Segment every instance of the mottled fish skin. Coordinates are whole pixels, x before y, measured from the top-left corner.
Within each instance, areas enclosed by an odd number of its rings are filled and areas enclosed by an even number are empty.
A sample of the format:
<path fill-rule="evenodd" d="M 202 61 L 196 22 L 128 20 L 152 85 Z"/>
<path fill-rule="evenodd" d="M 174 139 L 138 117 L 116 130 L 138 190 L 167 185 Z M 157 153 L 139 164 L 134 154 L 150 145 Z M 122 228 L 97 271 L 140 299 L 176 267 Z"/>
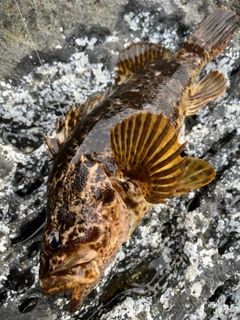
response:
<path fill-rule="evenodd" d="M 84 104 L 69 110 L 65 120 L 58 120 L 56 127 L 56 137 L 52 139 L 45 137 L 49 149 L 48 156 L 53 159 L 53 165 L 48 184 L 47 216 L 45 225 L 40 263 L 40 284 L 45 295 L 51 295 L 73 289 L 69 310 L 74 313 L 81 305 L 83 300 L 95 286 L 106 268 L 123 242 L 127 240 L 154 203 L 159 203 L 172 196 L 180 195 L 209 183 L 215 176 L 215 170 L 202 160 L 190 157 L 180 157 L 185 145 L 179 142 L 180 130 L 186 117 L 195 114 L 200 107 L 223 94 L 226 88 L 226 82 L 222 74 L 217 71 L 212 72 L 195 84 L 196 78 L 202 68 L 225 48 L 236 27 L 235 12 L 224 9 L 219 9 L 214 11 L 206 18 L 181 49 L 171 56 L 167 49 L 159 45 L 141 42 L 132 45 L 120 53 L 118 65 L 118 74 L 114 85 L 105 94 L 89 98 Z"/>

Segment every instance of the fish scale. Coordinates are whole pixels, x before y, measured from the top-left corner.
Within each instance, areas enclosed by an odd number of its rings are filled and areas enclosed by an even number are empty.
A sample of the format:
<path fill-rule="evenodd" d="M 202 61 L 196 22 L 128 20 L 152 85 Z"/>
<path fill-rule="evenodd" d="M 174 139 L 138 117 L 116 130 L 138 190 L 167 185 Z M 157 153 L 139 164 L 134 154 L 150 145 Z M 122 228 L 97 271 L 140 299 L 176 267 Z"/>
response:
<path fill-rule="evenodd" d="M 84 299 L 95 286 L 122 243 L 128 240 L 134 230 L 154 204 L 163 202 L 167 199 L 201 187 L 211 182 L 215 176 L 215 170 L 205 161 L 189 156 L 181 156 L 186 144 L 180 144 L 180 134 L 185 118 L 194 114 L 208 102 L 222 95 L 226 89 L 226 81 L 223 75 L 217 71 L 212 71 L 195 84 L 196 78 L 202 68 L 225 48 L 236 28 L 236 20 L 234 11 L 223 9 L 217 9 L 208 16 L 193 33 L 183 47 L 173 55 L 163 46 L 151 43 L 141 42 L 133 44 L 120 53 L 118 63 L 118 72 L 114 85 L 103 94 L 91 97 L 83 104 L 69 110 L 65 120 L 58 120 L 56 126 L 56 137 L 52 139 L 45 137 L 46 143 L 49 148 L 47 154 L 53 162 L 48 184 L 47 216 L 45 225 L 40 263 L 40 284 L 44 294 L 51 295 L 73 289 L 70 305 L 70 313 L 79 309 Z"/>

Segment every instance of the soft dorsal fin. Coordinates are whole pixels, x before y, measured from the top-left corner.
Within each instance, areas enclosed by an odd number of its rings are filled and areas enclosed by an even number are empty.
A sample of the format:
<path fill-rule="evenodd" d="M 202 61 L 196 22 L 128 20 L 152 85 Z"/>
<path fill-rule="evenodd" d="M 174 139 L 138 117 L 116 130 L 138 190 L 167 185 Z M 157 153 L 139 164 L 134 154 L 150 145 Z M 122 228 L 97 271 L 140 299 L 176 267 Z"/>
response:
<path fill-rule="evenodd" d="M 133 44 L 132 44 L 124 50 L 120 52 L 117 65 L 118 65 L 118 75 L 116 78 L 116 85 L 123 83 L 127 78 L 135 72 L 142 69 L 151 62 L 156 59 L 166 59 L 170 54 L 169 50 L 162 46 L 158 44 L 146 42 L 138 42 Z"/>
<path fill-rule="evenodd" d="M 177 187 L 184 172 L 186 157 L 182 158 L 180 154 L 184 148 L 185 144 L 180 144 L 178 140 L 179 133 L 179 129 L 174 129 L 171 123 L 171 118 L 165 118 L 163 114 L 157 115 L 150 113 L 140 113 L 124 120 L 116 125 L 111 132 L 111 147 L 118 166 L 119 174 L 123 174 L 124 176 L 136 181 L 140 187 L 142 193 L 147 201 L 151 203 L 159 203 L 164 202 L 164 199 L 171 197 Z"/>
<path fill-rule="evenodd" d="M 88 98 L 84 104 L 79 104 L 75 110 L 72 106 L 66 114 L 65 120 L 57 119 L 55 131 L 57 132 L 54 138 L 49 138 L 44 135 L 45 142 L 49 149 L 45 154 L 52 160 L 56 154 L 61 146 L 72 131 L 75 127 L 77 123 L 86 117 L 86 115 L 90 113 L 100 102 L 102 102 L 109 93 L 111 89 L 107 89 L 105 93 L 101 95 L 94 95 Z"/>

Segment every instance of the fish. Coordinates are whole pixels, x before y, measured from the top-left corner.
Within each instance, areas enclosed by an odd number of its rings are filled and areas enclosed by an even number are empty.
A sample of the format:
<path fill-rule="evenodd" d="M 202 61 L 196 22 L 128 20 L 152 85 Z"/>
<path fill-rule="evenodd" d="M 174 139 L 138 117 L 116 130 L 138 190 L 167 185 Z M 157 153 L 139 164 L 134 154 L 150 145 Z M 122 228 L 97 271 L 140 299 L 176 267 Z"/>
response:
<path fill-rule="evenodd" d="M 102 94 L 94 95 L 75 108 L 71 107 L 64 120 L 58 119 L 56 125 L 56 134 L 54 138 L 44 137 L 48 148 L 47 155 L 52 161 L 52 167 L 48 181 L 46 215 L 40 258 L 40 286 L 44 295 L 54 295 L 65 291 L 72 290 L 69 309 L 72 313 L 78 310 L 87 296 L 94 288 L 121 245 L 129 239 L 135 229 L 154 204 L 164 203 L 166 199 L 181 195 L 210 183 L 215 177 L 215 170 L 205 161 L 183 153 L 186 143 L 180 143 L 185 118 L 193 115 L 209 102 L 221 96 L 226 91 L 226 80 L 222 73 L 216 70 L 211 71 L 197 81 L 197 77 L 206 64 L 219 55 L 228 44 L 236 28 L 236 15 L 234 11 L 218 7 L 208 15 L 180 49 L 174 54 L 160 44 L 141 42 L 134 43 L 120 52 L 117 64 L 117 73 L 114 84 Z"/>

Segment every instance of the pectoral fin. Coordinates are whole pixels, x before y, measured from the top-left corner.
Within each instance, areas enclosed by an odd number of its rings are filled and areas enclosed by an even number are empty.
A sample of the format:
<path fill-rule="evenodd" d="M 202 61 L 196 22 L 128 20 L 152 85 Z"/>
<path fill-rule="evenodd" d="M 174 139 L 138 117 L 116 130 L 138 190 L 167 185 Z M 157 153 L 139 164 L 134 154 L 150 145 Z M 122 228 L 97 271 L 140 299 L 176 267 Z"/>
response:
<path fill-rule="evenodd" d="M 178 142 L 179 130 L 174 129 L 169 118 L 165 118 L 163 114 L 157 115 L 150 113 L 137 113 L 139 114 L 126 119 L 117 125 L 111 132 L 111 145 L 118 167 L 119 174 L 129 178 L 136 182 L 145 198 L 149 203 L 159 203 L 164 202 L 164 199 L 171 197 L 179 184 L 184 173 L 186 158 L 182 158 L 180 154 L 186 145 Z"/>
<path fill-rule="evenodd" d="M 226 80 L 222 73 L 221 73 L 217 71 L 212 71 L 203 77 L 191 90 L 189 99 L 189 103 L 188 107 L 186 111 L 186 116 L 190 116 L 195 115 L 199 108 L 200 108 L 204 106 L 209 102 L 217 98 L 223 94 L 225 92 L 226 88 Z"/>
<path fill-rule="evenodd" d="M 186 161 L 185 162 L 186 167 L 187 167 L 181 179 L 179 184 L 174 192 L 174 196 L 178 196 L 183 194 L 187 192 L 201 187 L 209 183 L 214 179 L 215 175 L 215 171 L 208 163 L 203 160 L 192 157 L 188 157 Z"/>

